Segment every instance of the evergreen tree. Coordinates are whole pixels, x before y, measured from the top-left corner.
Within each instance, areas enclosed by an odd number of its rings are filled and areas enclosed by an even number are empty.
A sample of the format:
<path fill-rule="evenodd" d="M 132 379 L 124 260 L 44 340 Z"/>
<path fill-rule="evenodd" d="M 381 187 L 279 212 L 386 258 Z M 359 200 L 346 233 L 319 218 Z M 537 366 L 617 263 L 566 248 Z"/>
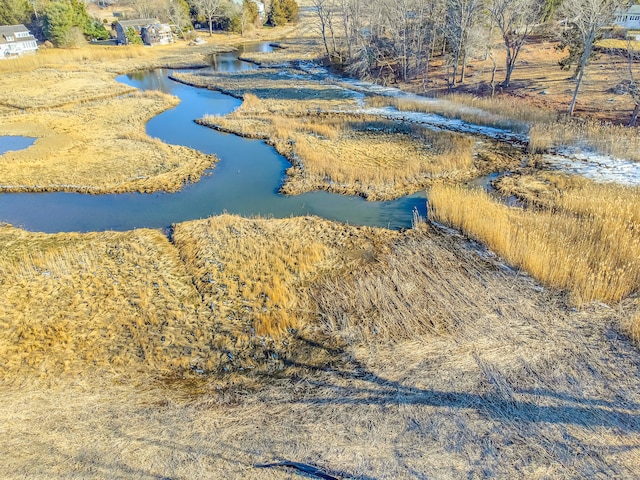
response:
<path fill-rule="evenodd" d="M 282 7 L 284 11 L 285 16 L 289 22 L 295 21 L 297 19 L 298 13 L 299 8 L 297 2 L 294 0 L 282 0 Z"/>
<path fill-rule="evenodd" d="M 127 27 L 129 28 L 125 31 L 125 35 L 127 39 L 127 43 L 136 45 L 140 45 L 144 44 L 140 36 L 138 35 L 133 27 Z"/>
<path fill-rule="evenodd" d="M 11 25 L 29 23 L 31 18 L 32 10 L 27 0 L 0 0 L 0 25 Z"/>
<path fill-rule="evenodd" d="M 54 45 L 63 47 L 71 45 L 75 40 L 77 35 L 85 35 L 94 38 L 108 38 L 108 33 L 102 24 L 90 18 L 86 11 L 85 4 L 79 0 L 59 0 L 52 1 L 45 7 L 43 15 L 43 32 L 46 39 L 51 41 Z"/>
<path fill-rule="evenodd" d="M 69 33 L 74 25 L 76 25 L 76 20 L 75 13 L 70 3 L 65 1 L 52 1 L 45 7 L 43 15 L 43 32 L 46 39 L 51 41 L 56 46 L 67 46 L 69 41 Z"/>
<path fill-rule="evenodd" d="M 268 23 L 273 26 L 278 26 L 286 24 L 287 20 L 284 10 L 282 7 L 282 0 L 272 0 L 271 5 L 269 12 L 268 19 Z"/>
<path fill-rule="evenodd" d="M 298 3 L 294 0 L 272 0 L 268 18 L 268 23 L 273 26 L 279 26 L 295 20 L 298 14 Z"/>

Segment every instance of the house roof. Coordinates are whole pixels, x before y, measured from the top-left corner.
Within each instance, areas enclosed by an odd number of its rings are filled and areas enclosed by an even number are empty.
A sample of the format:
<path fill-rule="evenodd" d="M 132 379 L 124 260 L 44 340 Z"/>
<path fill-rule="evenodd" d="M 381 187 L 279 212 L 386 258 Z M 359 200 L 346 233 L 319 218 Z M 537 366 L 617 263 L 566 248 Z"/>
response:
<path fill-rule="evenodd" d="M 631 5 L 628 9 L 624 9 L 620 10 L 618 14 L 621 15 L 640 15 L 640 5 L 638 4 L 633 4 L 635 5 Z"/>
<path fill-rule="evenodd" d="M 118 22 L 123 28 L 152 25 L 161 23 L 156 19 L 149 18 L 145 19 L 141 19 L 123 20 Z"/>
<path fill-rule="evenodd" d="M 0 44 L 17 43 L 29 41 L 33 41 L 35 39 L 30 33 L 28 29 L 24 25 L 20 24 L 18 25 L 14 25 L 0 26 Z M 16 34 L 19 33 L 26 33 L 30 34 L 25 37 L 17 37 Z M 14 38 L 10 41 L 7 40 L 6 36 L 11 36 Z"/>
<path fill-rule="evenodd" d="M 27 28 L 22 24 L 17 24 L 19 25 L 6 25 L 0 26 L 0 35 L 10 34 L 14 34 L 18 32 L 29 32 Z"/>

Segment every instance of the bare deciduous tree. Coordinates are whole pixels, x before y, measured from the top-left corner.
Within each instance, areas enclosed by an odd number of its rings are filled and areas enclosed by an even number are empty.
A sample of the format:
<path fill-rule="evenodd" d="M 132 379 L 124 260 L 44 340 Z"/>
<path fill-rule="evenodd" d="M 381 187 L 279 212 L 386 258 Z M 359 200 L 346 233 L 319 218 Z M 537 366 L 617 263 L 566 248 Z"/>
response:
<path fill-rule="evenodd" d="M 573 95 L 568 112 L 570 116 L 573 115 L 578 94 L 583 78 L 586 66 L 591 56 L 594 43 L 600 31 L 603 27 L 611 24 L 613 20 L 615 12 L 625 4 L 626 0 L 564 0 L 560 10 L 575 30 L 578 40 L 582 46 L 582 54 L 580 59 L 579 70 Z"/>
<path fill-rule="evenodd" d="M 206 19 L 208 23 L 209 35 L 212 36 L 213 24 L 214 19 L 221 15 L 223 0 L 193 0 L 192 2 L 198 14 Z"/>
<path fill-rule="evenodd" d="M 446 35 L 448 43 L 451 48 L 451 63 L 452 71 L 448 86 L 453 87 L 457 83 L 458 70 L 461 60 L 463 65 L 463 73 L 469 51 L 470 45 L 470 36 L 473 29 L 477 27 L 481 11 L 484 6 L 482 0 L 447 0 L 446 5 Z M 463 82 L 464 72 L 460 81 Z"/>
<path fill-rule="evenodd" d="M 534 25 L 541 21 L 544 11 L 544 1 L 540 0 L 490 0 L 488 7 L 489 12 L 493 21 L 500 31 L 506 53 L 506 59 L 505 63 L 506 71 L 505 78 L 502 85 L 508 87 L 511 81 L 511 77 L 521 50 L 530 35 Z"/>
<path fill-rule="evenodd" d="M 611 52 L 613 60 L 613 67 L 619 79 L 619 82 L 615 89 L 620 93 L 625 93 L 630 97 L 634 105 L 634 108 L 628 126 L 636 126 L 640 110 L 640 51 L 635 46 L 634 42 L 627 40 L 624 48 L 616 49 Z"/>
<path fill-rule="evenodd" d="M 165 9 L 163 16 L 170 24 L 175 26 L 178 34 L 181 38 L 184 38 L 184 32 L 186 28 L 191 28 L 189 7 L 185 0 L 167 0 L 165 4 Z"/>
<path fill-rule="evenodd" d="M 320 22 L 320 30 L 324 46 L 328 57 L 333 58 L 337 53 L 338 48 L 336 38 L 334 26 L 334 18 L 337 12 L 337 8 L 335 0 L 313 0 L 312 4 Z M 331 44 L 331 49 L 329 46 L 329 40 Z"/>
<path fill-rule="evenodd" d="M 162 0 L 130 0 L 130 5 L 134 10 L 137 17 L 143 19 L 161 17 L 166 9 L 166 2 Z"/>

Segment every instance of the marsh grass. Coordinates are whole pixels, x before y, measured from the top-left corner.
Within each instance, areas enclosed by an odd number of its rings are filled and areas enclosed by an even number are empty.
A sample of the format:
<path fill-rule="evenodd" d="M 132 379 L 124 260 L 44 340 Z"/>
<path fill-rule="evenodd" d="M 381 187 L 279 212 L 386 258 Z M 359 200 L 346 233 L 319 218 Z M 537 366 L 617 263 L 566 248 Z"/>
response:
<path fill-rule="evenodd" d="M 27 372 L 46 382 L 88 373 L 161 379 L 248 369 L 265 372 L 283 367 L 279 356 L 296 349 L 291 332 L 308 330 L 315 320 L 301 308 L 300 298 L 304 296 L 309 282 L 330 271 L 357 267 L 399 234 L 385 230 L 349 227 L 313 218 L 277 220 L 245 219 L 227 215 L 175 226 L 174 245 L 158 230 L 53 235 L 32 233 L 6 226 L 0 227 L 0 243 L 4 252 L 0 262 L 0 378 L 19 382 Z"/>
<path fill-rule="evenodd" d="M 46 67 L 68 67 L 69 65 L 86 63 L 119 61 L 118 62 L 144 57 L 150 55 L 149 50 L 141 46 L 129 45 L 131 46 L 108 47 L 110 46 L 92 46 L 83 48 L 71 49 L 41 49 L 34 55 L 26 56 L 14 59 L 10 62 L 2 62 L 0 65 L 0 71 L 4 74 L 31 71 Z"/>
<path fill-rule="evenodd" d="M 6 477 L 122 478 L 289 478 L 290 472 L 255 467 L 282 458 L 316 465 L 338 477 L 413 478 L 416 471 L 432 477 L 457 477 L 460 471 L 497 478 L 588 476 L 594 471 L 610 471 L 619 478 L 636 477 L 639 433 L 637 382 L 629 374 L 640 366 L 639 352 L 609 326 L 625 313 L 595 305 L 587 311 L 569 311 L 554 292 L 541 291 L 532 279 L 507 268 L 477 245 L 425 225 L 404 233 L 346 227 L 319 219 L 249 220 L 226 216 L 216 225 L 215 219 L 186 223 L 180 234 L 194 233 L 195 237 L 181 240 L 195 249 L 176 250 L 160 232 L 147 230 L 122 233 L 39 235 L 9 228 L 0 230 L 3 249 L 1 285 L 0 414 L 4 436 L 0 459 Z M 257 251 L 257 242 L 269 253 L 279 243 L 296 245 L 322 244 L 329 252 L 323 260 L 287 265 L 297 301 L 296 321 L 303 328 L 276 341 L 249 333 L 253 320 L 243 323 L 227 296 L 214 314 L 202 299 L 214 290 L 189 274 L 202 270 L 229 284 L 245 273 L 270 270 L 247 258 L 225 263 L 225 278 L 214 272 L 221 260 Z M 65 311 L 68 324 L 48 326 L 52 312 Z M 592 452 L 567 460 L 567 437 L 573 451 Z M 12 334 L 19 328 L 27 330 L 23 340 Z M 11 311 L 12 302 L 19 302 L 20 310 Z M 153 349 L 170 339 L 171 346 Z M 49 273 L 56 278 L 42 286 Z"/>
<path fill-rule="evenodd" d="M 114 81 L 111 74 L 93 68 L 89 65 L 79 65 L 71 64 L 40 68 L 33 72 L 20 71 L 13 73 L 3 73 L 0 79 L 0 84 L 5 92 L 0 101 L 4 105 L 21 111 L 36 109 L 41 111 L 45 109 L 62 107 L 84 102 L 115 97 L 136 91 L 136 89 L 122 83 Z M 29 81 L 29 76 L 37 75 L 38 82 Z"/>
<path fill-rule="evenodd" d="M 449 118 L 453 118 L 474 124 L 523 132 L 527 132 L 529 128 L 529 123 L 543 119 L 548 120 L 552 114 L 534 109 L 522 109 L 516 100 L 508 99 L 494 99 L 475 97 L 470 95 L 456 94 L 441 97 L 436 99 L 417 99 L 376 96 L 366 98 L 367 105 L 373 107 L 385 107 L 390 106 L 402 111 L 410 111 L 436 114 Z"/>
<path fill-rule="evenodd" d="M 0 344 L 2 378 L 17 379 L 27 372 L 46 381 L 53 381 L 61 375 L 77 375 L 90 369 L 97 371 L 160 373 L 189 368 L 198 361 L 189 344 L 199 318 L 196 311 L 198 297 L 175 251 L 160 232 L 145 230 L 121 233 L 63 234 L 54 235 L 33 234 L 3 226 L 0 231 L 3 255 L 0 261 L 1 282 L 0 321 L 2 325 Z"/>
<path fill-rule="evenodd" d="M 579 147 L 619 158 L 640 161 L 640 134 L 637 128 L 615 125 L 588 120 L 564 119 L 556 122 L 535 124 L 531 129 L 529 148 L 531 152 L 543 152 L 555 147 L 561 147 L 566 145 Z"/>
<path fill-rule="evenodd" d="M 302 42 L 301 41 L 284 45 L 280 43 L 281 48 L 276 48 L 271 52 L 250 52 L 240 54 L 240 59 L 261 65 L 263 67 L 268 67 L 278 65 L 287 65 L 294 64 L 298 62 L 322 62 L 325 58 L 326 54 L 318 41 L 310 41 Z"/>
<path fill-rule="evenodd" d="M 313 464 L 340 478 L 432 478 L 486 477 L 505 478 L 588 478 L 599 472 L 612 478 L 637 478 L 639 433 L 638 352 L 615 328 L 627 305 L 612 309 L 596 304 L 582 311 L 569 310 L 553 291 L 542 291 L 529 277 L 507 268 L 483 249 L 461 238 L 422 225 L 414 232 L 356 229 L 316 219 L 249 220 L 225 218 L 177 225 L 178 250 L 160 232 L 147 230 L 122 233 L 40 235 L 9 228 L 0 228 L 0 419 L 3 443 L 0 460 L 6 478 L 289 478 L 293 472 L 255 467 L 281 458 Z M 237 300 L 215 292 L 215 285 L 191 274 L 202 272 L 231 287 L 241 277 L 252 281 L 269 274 L 272 257 L 278 266 L 278 280 L 265 279 L 265 288 L 295 290 L 294 322 L 303 329 L 275 340 L 251 333 L 257 324 L 278 333 L 283 325 L 264 322 Z M 297 262 L 277 262 L 281 244 L 292 245 Z M 287 292 L 276 298 L 290 309 Z M 244 285 L 239 285 L 248 302 L 255 302 Z M 212 307 L 202 300 L 215 297 L 222 301 Z M 225 260 L 223 274 L 215 260 Z M 245 258 L 255 252 L 260 261 Z"/>
<path fill-rule="evenodd" d="M 283 192 L 293 194 L 320 188 L 347 194 L 358 194 L 372 200 L 388 199 L 416 191 L 436 178 L 468 178 L 475 172 L 474 161 L 475 141 L 469 137 L 447 132 L 434 132 L 422 127 L 407 125 L 359 114 L 338 113 L 310 114 L 308 112 L 285 116 L 271 111 L 259 98 L 252 94 L 245 94 L 245 101 L 239 110 L 226 117 L 204 117 L 199 123 L 239 134 L 268 140 L 278 151 L 292 162 Z"/>
<path fill-rule="evenodd" d="M 636 344 L 640 345 L 640 313 L 635 313 L 630 319 L 627 325 L 627 329 L 631 337 L 636 343 Z"/>
<path fill-rule="evenodd" d="M 357 258 L 357 254 L 351 261 L 349 252 L 374 248 L 376 235 L 381 239 L 393 237 L 393 233 L 383 234 L 374 229 L 359 229 L 343 227 L 315 219 L 268 220 L 260 219 L 245 220 L 232 216 L 224 215 L 207 220 L 183 223 L 176 226 L 173 239 L 202 298 L 203 303 L 222 318 L 231 318 L 243 336 L 267 336 L 275 338 L 304 327 L 298 302 L 311 280 L 330 270 L 340 271 Z"/>
<path fill-rule="evenodd" d="M 5 93 L 0 101 L 0 135 L 19 135 L 37 137 L 36 143 L 26 150 L 3 155 L 0 168 L 2 181 L 0 187 L 4 191 L 72 191 L 98 193 L 177 191 L 189 182 L 197 181 L 205 170 L 216 161 L 215 157 L 183 147 L 167 145 L 145 135 L 145 124 L 150 118 L 177 104 L 178 99 L 159 92 L 139 92 L 114 80 L 114 75 L 136 70 L 170 66 L 206 65 L 204 53 L 230 49 L 224 46 L 208 45 L 186 49 L 179 44 L 155 48 L 101 47 L 93 45 L 80 49 L 41 51 L 36 55 L 3 63 L 0 86 Z"/>
<path fill-rule="evenodd" d="M 435 99 L 411 99 L 375 96 L 366 99 L 367 104 L 373 107 L 391 106 L 401 111 L 413 111 L 438 114 L 450 118 L 454 118 L 474 124 L 511 130 L 529 134 L 529 152 L 540 153 L 563 146 L 576 146 L 592 150 L 599 153 L 640 162 L 640 136 L 637 129 L 597 121 L 562 117 L 553 111 L 540 109 L 530 106 L 523 108 L 523 99 L 509 96 L 493 97 L 477 97 L 465 94 L 453 94 Z"/>
<path fill-rule="evenodd" d="M 215 157 L 203 154 L 184 147 L 168 145 L 145 135 L 145 124 L 153 116 L 177 104 L 178 99 L 160 92 L 142 92 L 116 98 L 112 97 L 73 105 L 60 109 L 48 109 L 7 116 L 0 127 L 0 134 L 32 136 L 39 138 L 33 146 L 25 150 L 5 154 L 0 165 L 1 191 L 78 191 L 96 193 L 112 193 L 132 191 L 151 192 L 159 190 L 174 191 L 181 189 L 186 182 L 198 180 L 204 171 L 215 162 Z"/>
<path fill-rule="evenodd" d="M 171 77 L 190 85 L 222 91 L 237 98 L 244 98 L 248 94 L 254 95 L 261 100 L 261 108 L 272 113 L 280 113 L 285 115 L 313 111 L 317 112 L 339 110 L 357 107 L 358 102 L 352 93 L 336 86 L 307 79 L 302 72 L 294 70 L 282 70 L 274 68 L 260 68 L 260 69 L 229 73 L 217 72 L 174 73 Z"/>
<path fill-rule="evenodd" d="M 573 303 L 581 305 L 597 300 L 612 303 L 617 302 L 640 289 L 640 242 L 638 190 L 614 185 L 598 186 L 585 180 L 572 187 L 568 184 L 545 197 L 544 202 L 537 202 L 537 208 L 511 208 L 497 202 L 481 191 L 470 191 L 463 188 L 439 185 L 429 192 L 429 214 L 431 219 L 459 228 L 466 234 L 481 241 L 511 264 L 526 271 L 547 285 L 569 291 Z"/>

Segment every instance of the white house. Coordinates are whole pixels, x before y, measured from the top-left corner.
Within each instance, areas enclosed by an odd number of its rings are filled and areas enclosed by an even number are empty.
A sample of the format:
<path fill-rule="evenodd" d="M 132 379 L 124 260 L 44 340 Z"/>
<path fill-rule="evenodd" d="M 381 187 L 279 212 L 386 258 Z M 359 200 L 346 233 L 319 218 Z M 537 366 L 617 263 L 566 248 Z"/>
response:
<path fill-rule="evenodd" d="M 24 25 L 20 24 L 21 25 L 0 26 L 0 59 L 10 58 L 35 53 L 38 49 L 37 42 L 35 38 Z"/>
<path fill-rule="evenodd" d="M 636 29 L 640 30 L 640 5 L 635 4 L 629 7 L 626 11 L 622 10 L 617 12 L 615 17 L 614 24 L 618 26 L 622 27 L 626 29 Z"/>

